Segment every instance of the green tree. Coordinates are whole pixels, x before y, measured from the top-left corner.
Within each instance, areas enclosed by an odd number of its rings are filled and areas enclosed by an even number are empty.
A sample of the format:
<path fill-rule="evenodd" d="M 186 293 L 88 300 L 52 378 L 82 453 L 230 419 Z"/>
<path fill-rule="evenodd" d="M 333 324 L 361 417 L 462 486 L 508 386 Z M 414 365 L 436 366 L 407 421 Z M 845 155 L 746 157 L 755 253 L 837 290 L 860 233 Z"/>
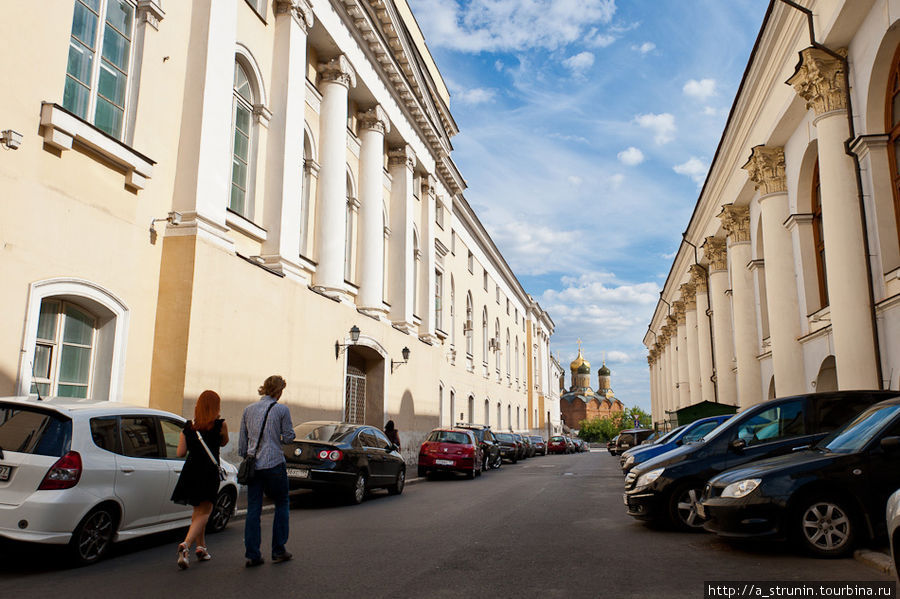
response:
<path fill-rule="evenodd" d="M 639 407 L 635 406 L 607 417 L 588 420 L 582 420 L 579 424 L 580 429 L 578 436 L 588 442 L 606 442 L 616 436 L 622 430 L 634 427 L 635 416 L 639 426 L 649 428 L 652 422 L 651 417 Z"/>

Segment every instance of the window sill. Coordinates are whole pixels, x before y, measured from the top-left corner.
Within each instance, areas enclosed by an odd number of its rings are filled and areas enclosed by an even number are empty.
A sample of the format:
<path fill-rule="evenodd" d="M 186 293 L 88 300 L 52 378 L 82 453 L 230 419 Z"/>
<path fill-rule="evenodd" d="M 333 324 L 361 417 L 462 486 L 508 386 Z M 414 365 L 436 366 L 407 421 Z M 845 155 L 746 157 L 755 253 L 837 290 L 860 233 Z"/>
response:
<path fill-rule="evenodd" d="M 91 153 L 125 170 L 127 185 L 138 190 L 144 189 L 148 181 L 152 176 L 154 161 L 140 154 L 120 141 L 101 131 L 86 121 L 76 116 L 57 104 L 43 101 L 41 109 L 41 124 L 45 144 L 62 151 L 71 150 L 75 141 Z"/>
<path fill-rule="evenodd" d="M 230 209 L 226 209 L 226 224 L 231 227 L 249 236 L 255 240 L 261 242 L 265 241 L 267 237 L 267 231 L 246 218 Z"/>

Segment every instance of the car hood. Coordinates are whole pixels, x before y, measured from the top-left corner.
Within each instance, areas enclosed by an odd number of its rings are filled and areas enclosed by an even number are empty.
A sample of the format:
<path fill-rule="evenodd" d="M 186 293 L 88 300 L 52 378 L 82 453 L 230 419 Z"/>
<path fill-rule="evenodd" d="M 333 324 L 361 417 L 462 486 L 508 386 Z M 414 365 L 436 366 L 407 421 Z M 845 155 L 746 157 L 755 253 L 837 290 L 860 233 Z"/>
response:
<path fill-rule="evenodd" d="M 672 449 L 641 464 L 632 471 L 639 475 L 639 474 L 663 467 L 668 467 L 692 458 L 700 452 L 704 447 L 706 443 L 692 443 Z"/>
<path fill-rule="evenodd" d="M 834 461 L 836 457 L 846 455 L 807 449 L 784 455 L 758 461 L 745 466 L 726 471 L 710 479 L 710 484 L 717 486 L 724 486 L 744 479 L 772 477 L 800 474 L 820 469 L 824 465 Z"/>

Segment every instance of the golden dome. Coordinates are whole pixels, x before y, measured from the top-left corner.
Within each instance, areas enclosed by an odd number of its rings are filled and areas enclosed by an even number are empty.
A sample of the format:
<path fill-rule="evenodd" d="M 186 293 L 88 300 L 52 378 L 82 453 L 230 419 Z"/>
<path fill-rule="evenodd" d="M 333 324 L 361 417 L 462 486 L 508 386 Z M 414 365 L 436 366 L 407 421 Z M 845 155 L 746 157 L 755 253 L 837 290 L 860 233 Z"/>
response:
<path fill-rule="evenodd" d="M 579 348 L 578 356 L 576 358 L 570 365 L 570 369 L 574 372 L 578 370 L 582 365 L 586 365 L 590 369 L 590 363 L 586 360 L 583 357 L 581 348 Z"/>

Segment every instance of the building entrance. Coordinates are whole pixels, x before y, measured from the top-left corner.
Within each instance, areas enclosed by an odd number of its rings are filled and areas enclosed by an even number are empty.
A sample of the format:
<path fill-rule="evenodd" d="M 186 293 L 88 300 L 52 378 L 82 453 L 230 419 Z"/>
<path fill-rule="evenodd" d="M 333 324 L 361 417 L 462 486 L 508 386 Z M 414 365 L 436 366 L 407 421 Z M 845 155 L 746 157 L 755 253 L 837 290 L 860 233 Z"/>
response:
<path fill-rule="evenodd" d="M 384 377 L 385 359 L 376 351 L 367 347 L 358 345 L 349 347 L 347 351 L 347 363 L 345 385 L 344 421 L 355 424 L 366 424 L 382 427 L 384 423 Z"/>

